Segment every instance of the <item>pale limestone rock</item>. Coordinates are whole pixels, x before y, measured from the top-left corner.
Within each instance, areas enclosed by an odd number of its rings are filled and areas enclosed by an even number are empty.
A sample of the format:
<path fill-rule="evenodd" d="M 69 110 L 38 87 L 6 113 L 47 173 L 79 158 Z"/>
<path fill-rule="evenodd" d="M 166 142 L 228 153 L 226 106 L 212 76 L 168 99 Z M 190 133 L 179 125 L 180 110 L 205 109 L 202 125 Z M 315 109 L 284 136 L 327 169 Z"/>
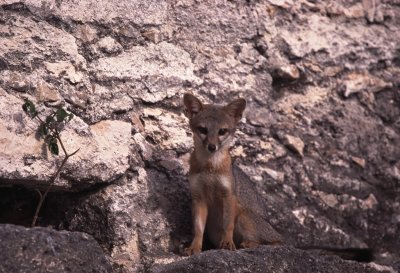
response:
<path fill-rule="evenodd" d="M 85 42 L 90 42 L 97 38 L 97 32 L 94 28 L 87 24 L 81 24 L 77 26 L 75 31 L 74 34 L 75 37 L 84 41 Z"/>
<path fill-rule="evenodd" d="M 352 156 L 350 157 L 352 161 L 358 165 L 363 168 L 365 168 L 366 163 L 365 159 L 358 157 Z"/>
<path fill-rule="evenodd" d="M 375 196 L 371 193 L 365 200 L 362 200 L 360 205 L 362 209 L 373 209 L 378 203 L 378 202 Z"/>
<path fill-rule="evenodd" d="M 330 207 L 334 208 L 339 202 L 336 195 L 328 193 L 327 193 L 320 191 L 312 191 L 312 193 L 318 195 L 318 196 L 324 203 Z"/>
<path fill-rule="evenodd" d="M 44 81 L 39 81 L 35 89 L 35 94 L 38 101 L 39 102 L 57 102 L 61 100 L 61 97 L 59 93 L 55 88 Z"/>
<path fill-rule="evenodd" d="M 276 180 L 281 183 L 284 181 L 285 174 L 282 172 L 277 171 L 266 167 L 262 167 L 261 170 L 267 174 L 272 178 L 275 180 Z"/>
<path fill-rule="evenodd" d="M 295 136 L 289 135 L 285 135 L 285 145 L 289 148 L 297 152 L 299 155 L 304 156 L 303 152 L 305 145 L 301 138 Z"/>
<path fill-rule="evenodd" d="M 35 0 L 24 0 L 23 2 L 31 9 L 34 14 L 43 15 L 52 14 L 65 20 L 72 20 L 84 22 L 99 22 L 108 24 L 118 20 L 122 20 L 126 22 L 131 22 L 139 25 L 144 24 L 159 25 L 165 23 L 167 18 L 168 4 L 166 0 L 132 1 L 126 0 L 117 2 L 113 1 L 106 1 L 86 0 L 78 1 L 70 0 L 59 2 L 56 0 L 50 0 L 43 4 Z"/>
<path fill-rule="evenodd" d="M 57 51 L 61 52 L 72 61 L 73 60 L 75 65 L 84 67 L 86 66 L 86 62 L 82 55 L 78 52 L 78 47 L 75 38 L 68 33 L 51 25 L 44 21 L 36 21 L 29 17 L 18 17 L 18 19 L 9 29 L 12 35 L 7 35 L 0 40 L 0 57 L 4 58 L 8 54 L 15 52 L 28 56 L 25 58 L 8 59 L 9 65 L 22 65 L 28 67 L 32 67 L 32 62 L 36 57 L 40 62 L 47 61 L 49 58 L 57 55 Z"/>
<path fill-rule="evenodd" d="M 122 175 L 129 167 L 128 160 L 131 131 L 130 123 L 119 121 L 105 121 L 89 126 L 75 116 L 68 125 L 61 133 L 61 138 L 68 152 L 71 153 L 79 148 L 79 152 L 68 160 L 63 173 L 75 181 L 86 181 L 79 184 L 71 184 L 63 178 L 56 182 L 56 186 L 65 189 L 70 189 L 74 186 L 78 188 L 86 187 L 92 183 L 103 182 L 110 182 Z M 0 100 L 0 107 L 9 111 L 0 113 L 0 154 L 0 173 L 1 177 L 9 179 L 9 183 L 16 184 L 23 179 L 30 179 L 32 186 L 39 182 L 44 183 L 54 174 L 63 157 L 60 146 L 60 156 L 51 155 L 43 145 L 43 140 L 35 138 L 38 123 L 36 120 L 32 120 L 23 113 L 22 108 L 23 100 L 0 90 L 0 96 L 5 99 Z"/>
<path fill-rule="evenodd" d="M 137 46 L 115 57 L 109 57 L 101 58 L 92 65 L 92 70 L 100 81 L 106 81 L 115 79 L 135 82 L 139 82 L 144 87 L 140 90 L 132 90 L 131 96 L 147 102 L 155 103 L 165 98 L 170 97 L 180 92 L 183 85 L 186 81 L 198 86 L 202 81 L 194 75 L 193 70 L 194 68 L 188 53 L 171 44 L 164 42 L 157 44 L 151 44 L 147 46 Z"/>
<path fill-rule="evenodd" d="M 383 22 L 383 14 L 381 8 L 381 1 L 379 0 L 362 0 L 362 4 L 364 8 L 365 12 L 365 16 L 368 21 L 372 23 L 375 22 Z"/>
<path fill-rule="evenodd" d="M 133 127 L 136 131 L 137 132 L 141 133 L 142 132 L 145 130 L 143 125 L 141 121 L 139 116 L 135 113 L 134 112 L 131 116 L 131 120 Z"/>
<path fill-rule="evenodd" d="M 101 50 L 107 53 L 116 53 L 121 51 L 122 49 L 122 47 L 116 40 L 109 36 L 108 36 L 99 40 L 96 45 Z"/>
<path fill-rule="evenodd" d="M 364 9 L 362 3 L 357 3 L 355 4 L 349 8 L 344 10 L 344 13 L 346 17 L 353 18 L 361 18 L 365 16 L 364 13 Z"/>
<path fill-rule="evenodd" d="M 147 113 L 151 112 L 156 115 L 151 118 L 146 118 L 146 116 L 143 117 L 145 124 L 145 133 L 149 135 L 164 149 L 175 149 L 179 151 L 187 151 L 192 145 L 192 138 L 188 135 L 186 130 L 182 125 L 186 123 L 186 119 L 182 114 L 178 115 L 174 113 L 161 110 L 151 109 L 153 110 L 147 110 Z"/>
<path fill-rule="evenodd" d="M 283 65 L 279 67 L 276 68 L 274 72 L 274 77 L 281 78 L 279 79 L 291 80 L 291 81 L 299 79 L 300 75 L 300 73 L 296 65 L 289 64 L 287 65 Z"/>
<path fill-rule="evenodd" d="M 17 72 L 10 72 L 6 71 L 2 73 L 1 74 L 4 88 L 11 88 L 17 91 L 24 92 L 28 91 L 32 86 L 31 87 L 32 84 L 30 80 L 26 76 L 21 74 Z"/>
<path fill-rule="evenodd" d="M 135 143 L 138 147 L 139 151 L 141 154 L 144 160 L 150 160 L 152 156 L 154 148 L 149 144 L 141 133 L 136 133 L 133 137 Z"/>
<path fill-rule="evenodd" d="M 61 74 L 73 84 L 80 83 L 83 79 L 83 75 L 81 72 L 77 72 L 74 66 L 69 62 L 68 62 L 61 61 L 53 63 L 47 62 L 44 63 L 47 70 L 53 74 L 57 77 L 60 77 Z"/>
<path fill-rule="evenodd" d="M 268 2 L 274 5 L 284 8 L 288 8 L 292 6 L 294 4 L 292 0 L 269 0 Z"/>
<path fill-rule="evenodd" d="M 156 28 L 150 28 L 140 34 L 149 40 L 154 43 L 160 43 L 163 37 L 161 36 L 163 36 L 160 30 Z"/>
<path fill-rule="evenodd" d="M 311 15 L 308 20 L 311 27 L 312 26 L 318 28 L 318 24 L 323 33 L 317 36 L 313 33 L 315 32 L 309 28 L 302 30 L 292 32 L 294 31 L 285 30 L 281 31 L 279 35 L 285 40 L 290 47 L 292 54 L 298 57 L 304 57 L 306 54 L 323 50 L 328 50 L 330 47 L 330 38 L 335 35 L 334 28 L 329 24 L 329 20 L 316 15 Z M 323 31 L 321 28 L 322 24 L 326 27 Z"/>
<path fill-rule="evenodd" d="M 344 80 L 345 90 L 343 94 L 345 97 L 349 97 L 352 94 L 357 93 L 362 91 L 366 91 L 374 93 L 383 90 L 383 89 L 392 87 L 392 83 L 387 82 L 378 77 L 374 76 L 367 72 L 351 72 L 346 75 Z"/>

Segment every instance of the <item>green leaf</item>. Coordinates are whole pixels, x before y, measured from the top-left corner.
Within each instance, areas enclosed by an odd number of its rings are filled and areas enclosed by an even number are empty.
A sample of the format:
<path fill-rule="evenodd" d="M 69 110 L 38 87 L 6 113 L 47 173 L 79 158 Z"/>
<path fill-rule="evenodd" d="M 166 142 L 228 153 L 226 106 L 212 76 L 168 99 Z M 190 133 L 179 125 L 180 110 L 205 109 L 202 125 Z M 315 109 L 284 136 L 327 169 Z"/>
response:
<path fill-rule="evenodd" d="M 37 116 L 38 112 L 37 112 L 34 104 L 33 103 L 33 102 L 26 98 L 25 101 L 25 102 L 22 106 L 22 108 L 26 114 L 32 118 L 32 119 Z"/>
<path fill-rule="evenodd" d="M 51 138 L 48 144 L 48 147 L 51 153 L 55 155 L 58 155 L 59 154 L 59 150 L 57 142 L 57 139 L 53 137 L 54 138 Z"/>
<path fill-rule="evenodd" d="M 28 106 L 26 102 L 22 105 L 23 112 L 24 111 L 26 114 L 28 111 Z"/>
<path fill-rule="evenodd" d="M 39 131 L 43 138 L 44 137 L 48 134 L 48 129 L 46 123 L 41 123 L 39 126 Z"/>
<path fill-rule="evenodd" d="M 68 115 L 68 114 L 63 108 L 59 108 L 56 113 L 56 117 L 58 122 L 60 122 L 64 121 L 64 120 Z"/>
<path fill-rule="evenodd" d="M 46 124 L 49 124 L 53 122 L 54 121 L 53 114 L 52 114 L 46 117 Z"/>

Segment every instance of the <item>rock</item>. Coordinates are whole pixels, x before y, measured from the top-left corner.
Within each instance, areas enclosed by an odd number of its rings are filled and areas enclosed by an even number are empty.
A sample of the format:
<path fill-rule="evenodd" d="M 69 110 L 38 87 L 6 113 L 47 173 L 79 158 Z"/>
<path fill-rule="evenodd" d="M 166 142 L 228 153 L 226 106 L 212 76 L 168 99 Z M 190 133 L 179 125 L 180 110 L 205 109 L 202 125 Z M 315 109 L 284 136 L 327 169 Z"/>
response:
<path fill-rule="evenodd" d="M 351 94 L 356 93 L 363 91 L 366 91 L 374 93 L 383 90 L 383 89 L 392 87 L 392 84 L 385 81 L 368 73 L 350 72 L 346 77 L 344 81 L 345 88 L 346 88 L 343 94 L 345 97 L 349 97 Z"/>
<path fill-rule="evenodd" d="M 66 1 L 60 4 L 55 0 L 47 1 L 46 5 L 42 5 L 34 0 L 25 0 L 24 2 L 33 13 L 39 15 L 48 15 L 52 14 L 67 21 L 72 20 L 84 22 L 94 22 L 92 23 L 101 22 L 107 24 L 111 24 L 116 21 L 121 20 L 125 22 L 131 22 L 138 25 L 158 25 L 162 24 L 166 21 L 167 17 L 168 6 L 167 1 L 154 1 L 154 0 L 143 2 L 121 1 L 117 3 L 117 4 L 105 1 L 100 2 L 92 0 L 86 0 L 76 3 L 72 0 Z"/>
<path fill-rule="evenodd" d="M 321 200 L 327 205 L 330 207 L 335 207 L 339 202 L 337 196 L 336 196 L 333 194 L 329 194 L 319 191 L 315 191 L 317 192 L 312 192 L 317 195 L 318 195 Z"/>
<path fill-rule="evenodd" d="M 285 66 L 281 66 L 275 69 L 273 73 L 273 78 L 276 79 L 293 81 L 299 79 L 300 75 L 300 73 L 298 69 L 295 65 L 283 65 Z"/>
<path fill-rule="evenodd" d="M 80 199 L 75 207 L 67 212 L 66 221 L 69 229 L 79 231 L 87 232 L 92 235 L 108 250 L 113 261 L 118 267 L 123 266 L 124 272 L 140 271 L 156 264 L 179 260 L 181 258 L 170 252 L 178 252 L 183 249 L 182 242 L 189 241 L 190 227 L 190 207 L 188 183 L 180 176 L 175 176 L 172 172 L 168 172 L 170 178 L 165 174 L 159 171 L 138 167 L 136 173 L 127 178 L 121 179 L 118 184 L 112 185 L 93 194 L 89 198 L 85 197 Z"/>
<path fill-rule="evenodd" d="M 41 81 L 36 85 L 35 94 L 38 102 L 57 102 L 61 100 L 61 97 L 59 93 L 56 89 L 45 82 L 43 81 Z"/>
<path fill-rule="evenodd" d="M 383 14 L 381 8 L 381 1 L 379 0 L 363 0 L 362 2 L 365 12 L 365 16 L 367 20 L 371 23 L 376 22 L 383 22 L 384 18 L 383 19 Z"/>
<path fill-rule="evenodd" d="M 152 139 L 157 144 L 161 145 L 162 149 L 169 150 L 173 149 L 179 152 L 187 152 L 192 146 L 192 137 L 187 134 L 188 129 L 183 126 L 182 125 L 186 122 L 186 118 L 182 114 L 178 115 L 174 113 L 170 112 L 166 112 L 159 109 L 152 109 L 150 113 L 150 110 L 144 111 L 144 115 L 149 114 L 151 115 L 143 118 L 145 125 L 145 129 L 146 135 Z"/>
<path fill-rule="evenodd" d="M 311 52 L 323 51 L 328 49 L 329 47 L 330 34 L 326 35 L 328 33 L 324 31 L 324 35 L 316 37 L 311 31 L 304 30 L 294 31 L 296 32 L 283 30 L 280 35 L 285 41 L 289 46 L 292 54 L 297 57 L 303 57 L 307 54 Z M 328 31 L 332 28 L 327 19 L 320 17 L 316 15 L 311 15 L 308 19 L 310 26 L 317 27 L 317 25 L 326 27 L 326 31 Z"/>
<path fill-rule="evenodd" d="M 154 149 L 146 140 L 141 133 L 136 133 L 133 137 L 135 142 L 138 147 L 138 149 L 143 159 L 144 160 L 148 161 L 149 160 L 152 158 L 153 150 Z"/>
<path fill-rule="evenodd" d="M 96 45 L 101 50 L 107 53 L 116 53 L 121 51 L 122 50 L 122 46 L 116 41 L 111 37 L 107 36 L 99 40 Z"/>
<path fill-rule="evenodd" d="M 162 34 L 161 33 L 158 29 L 154 28 L 151 28 L 141 33 L 142 35 L 143 36 L 149 40 L 154 43 L 158 43 L 161 42 L 162 38 Z"/>
<path fill-rule="evenodd" d="M 335 2 L 328 3 L 325 8 L 325 12 L 326 11 L 328 15 L 335 15 L 333 16 L 343 15 L 345 12 L 345 8 L 343 6 L 338 3 L 334 1 Z"/>
<path fill-rule="evenodd" d="M 99 84 L 93 84 L 91 92 L 87 93 L 77 92 L 76 95 L 76 100 L 87 105 L 84 107 L 86 116 L 93 124 L 101 120 L 108 119 L 114 114 L 126 113 L 131 110 L 132 110 L 134 106 L 134 102 L 129 93 L 128 87 L 124 85 L 115 84 L 111 86 L 106 86 Z"/>
<path fill-rule="evenodd" d="M 193 74 L 193 65 L 187 52 L 184 51 L 169 43 L 163 42 L 156 45 L 152 44 L 145 47 L 139 46 L 133 48 L 129 51 L 123 53 L 115 57 L 106 57 L 100 59 L 92 65 L 92 69 L 99 81 L 115 80 L 115 79 L 135 82 L 139 82 L 144 86 L 143 90 L 131 90 L 131 96 L 142 100 L 146 102 L 154 103 L 177 94 L 186 82 L 198 85 L 202 81 Z"/>
<path fill-rule="evenodd" d="M 363 168 L 365 168 L 365 163 L 366 165 L 365 159 L 353 156 L 351 156 L 351 160 L 358 165 Z"/>
<path fill-rule="evenodd" d="M 134 133 L 140 133 L 144 131 L 145 130 L 141 120 L 140 121 L 140 117 L 136 114 L 134 112 L 131 116 L 131 120 L 133 127 L 136 132 Z"/>
<path fill-rule="evenodd" d="M 4 88 L 8 89 L 9 88 L 13 89 L 17 91 L 24 92 L 28 91 L 31 87 L 31 82 L 26 77 L 22 75 L 17 72 L 13 72 L 7 73 L 7 72 L 2 74 L 2 80 Z"/>
<path fill-rule="evenodd" d="M 71 153 L 79 148 L 79 152 L 68 160 L 60 180 L 56 183 L 55 188 L 71 189 L 75 187 L 87 187 L 94 183 L 110 182 L 122 175 L 129 168 L 128 159 L 131 130 L 131 124 L 120 121 L 103 121 L 91 126 L 86 125 L 79 117 L 74 117 L 62 133 L 61 137 L 68 152 Z M 0 176 L 8 181 L 7 183 L 14 185 L 20 183 L 22 178 L 29 179 L 30 185 L 39 187 L 47 183 L 54 173 L 62 157 L 62 152 L 59 157 L 48 154 L 43 147 L 43 141 L 36 138 L 37 122 L 27 117 L 22 111 L 23 100 L 8 94 L 0 89 L 0 95 L 7 99 L 0 101 L 0 107 L 10 111 L 6 113 L 0 112 L 1 124 L 8 124 L 0 127 L 1 136 L 0 141 Z M 24 159 L 27 157 L 33 158 L 28 165 Z M 83 181 L 80 183 L 72 183 L 72 181 Z"/>
<path fill-rule="evenodd" d="M 77 26 L 74 35 L 75 37 L 84 41 L 85 42 L 90 42 L 97 38 L 97 32 L 94 28 L 87 24 L 81 24 Z"/>
<path fill-rule="evenodd" d="M 266 168 L 265 167 L 261 169 L 263 170 L 263 171 L 275 180 L 276 180 L 282 183 L 284 180 L 284 173 L 273 170 L 274 169 Z"/>
<path fill-rule="evenodd" d="M 34 18 L 27 16 L 22 16 L 17 13 L 4 12 L 2 15 L 6 22 L 4 26 L 9 34 L 4 36 L 1 40 L 0 45 L 0 58 L 7 60 L 9 67 L 24 67 L 30 70 L 35 69 L 40 66 L 43 62 L 47 62 L 62 61 L 58 58 L 64 56 L 63 60 L 67 59 L 73 61 L 75 65 L 84 67 L 86 64 L 84 57 L 79 53 L 75 38 L 64 30 L 55 27 L 44 21 L 35 21 Z M 32 3 L 39 4 L 33 0 Z M 14 21 L 17 23 L 12 23 Z"/>
<path fill-rule="evenodd" d="M 63 74 L 65 78 L 69 80 L 73 85 L 82 81 L 83 77 L 82 73 L 76 72 L 75 68 L 71 63 L 67 62 L 59 62 L 53 63 L 45 62 L 44 64 L 47 70 L 52 73 L 57 77 L 60 77 L 61 74 Z"/>
<path fill-rule="evenodd" d="M 299 154 L 299 155 L 304 156 L 303 151 L 305 146 L 302 140 L 298 137 L 289 135 L 285 135 L 284 144 L 286 146 L 290 149 L 294 151 Z"/>
<path fill-rule="evenodd" d="M 294 4 L 292 0 L 269 0 L 268 2 L 274 5 L 284 8 L 288 8 Z"/>
<path fill-rule="evenodd" d="M 304 251 L 289 247 L 279 247 L 264 246 L 253 249 L 234 251 L 220 250 L 208 251 L 201 254 L 193 256 L 187 259 L 166 265 L 154 268 L 151 272 L 157 273 L 180 272 L 267 272 L 324 272 L 339 273 L 348 271 L 355 272 L 365 272 L 376 273 L 380 272 L 372 267 L 362 264 L 358 264 L 342 260 L 336 257 L 320 256 L 312 256 Z"/>
<path fill-rule="evenodd" d="M 129 167 L 129 149 L 131 138 L 131 124 L 123 121 L 114 120 L 105 120 L 88 127 L 85 131 L 81 128 L 73 130 L 72 128 L 66 131 L 63 135 L 65 145 L 71 147 L 80 147 L 80 152 L 73 157 L 72 156 L 66 167 L 66 175 L 79 181 L 86 180 L 100 182 L 111 182 L 124 174 Z M 84 133 L 88 134 L 88 136 L 79 135 Z"/>
<path fill-rule="evenodd" d="M 357 3 L 347 9 L 344 10 L 344 13 L 346 17 L 351 18 L 355 18 L 353 19 L 359 18 L 363 18 L 365 15 L 365 11 L 362 4 L 361 3 Z"/>
<path fill-rule="evenodd" d="M 372 194 L 370 194 L 366 199 L 362 201 L 361 206 L 362 209 L 371 209 L 378 204 L 378 202 L 374 195 Z"/>
<path fill-rule="evenodd" d="M 58 231 L 48 228 L 26 228 L 19 226 L 1 224 L 0 227 L 0 248 L 2 252 L 0 259 L 0 272 L 77 272 L 113 272 L 112 267 L 97 242 L 88 234 L 76 232 Z"/>
<path fill-rule="evenodd" d="M 255 109 L 252 111 L 248 111 L 246 114 L 246 118 L 248 123 L 254 126 L 262 127 L 266 127 L 271 123 L 270 118 L 270 111 L 269 111 L 266 109 L 260 108 L 262 109 Z"/>

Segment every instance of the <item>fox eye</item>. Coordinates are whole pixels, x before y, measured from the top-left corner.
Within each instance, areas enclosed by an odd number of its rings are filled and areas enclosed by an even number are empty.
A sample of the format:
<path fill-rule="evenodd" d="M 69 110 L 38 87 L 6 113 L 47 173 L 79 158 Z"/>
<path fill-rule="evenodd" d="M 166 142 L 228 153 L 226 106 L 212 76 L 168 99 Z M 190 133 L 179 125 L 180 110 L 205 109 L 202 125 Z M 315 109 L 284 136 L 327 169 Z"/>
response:
<path fill-rule="evenodd" d="M 228 131 L 229 130 L 225 128 L 221 128 L 220 130 L 219 128 L 218 134 L 221 136 L 225 135 Z"/>
<path fill-rule="evenodd" d="M 198 128 L 197 128 L 200 133 L 201 134 L 202 134 L 206 135 L 208 131 L 206 127 L 199 126 Z"/>

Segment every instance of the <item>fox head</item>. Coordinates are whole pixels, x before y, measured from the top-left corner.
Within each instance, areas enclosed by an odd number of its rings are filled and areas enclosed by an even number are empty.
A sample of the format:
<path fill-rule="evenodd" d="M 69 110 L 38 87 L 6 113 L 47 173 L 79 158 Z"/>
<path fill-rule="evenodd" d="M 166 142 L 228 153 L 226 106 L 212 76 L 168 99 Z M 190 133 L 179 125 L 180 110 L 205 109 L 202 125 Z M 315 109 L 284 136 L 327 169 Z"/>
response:
<path fill-rule="evenodd" d="M 233 137 L 237 125 L 241 118 L 247 102 L 243 99 L 237 99 L 224 106 L 209 104 L 204 104 L 194 96 L 186 93 L 183 98 L 185 109 L 185 115 L 189 118 L 189 122 L 193 135 L 195 150 L 206 155 L 211 155 L 228 148 Z"/>

